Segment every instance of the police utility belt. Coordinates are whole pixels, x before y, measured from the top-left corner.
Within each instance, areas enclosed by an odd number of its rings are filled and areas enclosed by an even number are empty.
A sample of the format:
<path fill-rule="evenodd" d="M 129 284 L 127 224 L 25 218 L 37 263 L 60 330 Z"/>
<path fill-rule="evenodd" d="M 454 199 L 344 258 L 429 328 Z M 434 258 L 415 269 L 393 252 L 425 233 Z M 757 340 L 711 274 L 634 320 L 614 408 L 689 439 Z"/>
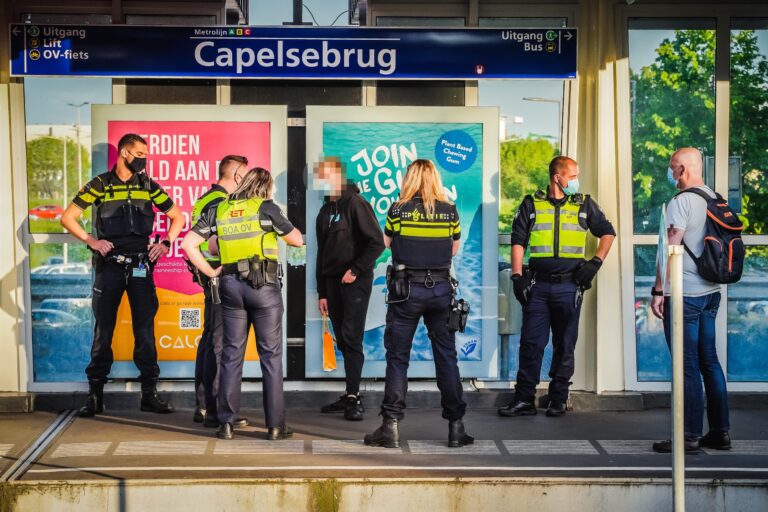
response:
<path fill-rule="evenodd" d="M 280 286 L 283 275 L 282 267 L 280 263 L 274 260 L 255 258 L 241 259 L 235 263 L 222 264 L 222 275 L 237 275 L 240 280 L 249 282 L 252 287 L 258 289 L 265 285 Z"/>
<path fill-rule="evenodd" d="M 401 264 L 388 266 L 386 275 L 387 289 L 386 304 L 393 304 L 405 302 L 410 299 L 410 283 L 418 284 L 430 289 L 440 282 L 449 282 L 453 290 L 448 319 L 448 329 L 453 332 L 464 332 L 468 318 L 470 306 L 464 299 L 456 300 L 456 293 L 459 283 L 450 274 L 450 269 L 439 269 L 435 270 L 425 269 L 410 269 Z"/>

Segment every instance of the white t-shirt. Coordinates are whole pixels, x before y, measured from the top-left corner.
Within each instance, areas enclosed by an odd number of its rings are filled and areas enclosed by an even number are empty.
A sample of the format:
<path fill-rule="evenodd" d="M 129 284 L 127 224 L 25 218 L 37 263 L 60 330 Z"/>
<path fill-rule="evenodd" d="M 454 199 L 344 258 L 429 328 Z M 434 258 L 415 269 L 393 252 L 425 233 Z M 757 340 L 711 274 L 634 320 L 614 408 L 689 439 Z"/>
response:
<path fill-rule="evenodd" d="M 684 229 L 683 243 L 698 257 L 703 252 L 706 221 L 707 202 L 701 197 L 695 193 L 684 193 L 678 195 L 671 200 L 667 206 L 666 215 L 667 228 Z M 683 296 L 696 297 L 720 291 L 720 285 L 703 279 L 698 273 L 695 262 L 685 251 L 683 267 Z M 716 197 L 715 193 L 705 185 L 696 187 L 707 192 L 712 198 Z M 668 279 L 664 290 L 669 293 L 670 287 Z"/>

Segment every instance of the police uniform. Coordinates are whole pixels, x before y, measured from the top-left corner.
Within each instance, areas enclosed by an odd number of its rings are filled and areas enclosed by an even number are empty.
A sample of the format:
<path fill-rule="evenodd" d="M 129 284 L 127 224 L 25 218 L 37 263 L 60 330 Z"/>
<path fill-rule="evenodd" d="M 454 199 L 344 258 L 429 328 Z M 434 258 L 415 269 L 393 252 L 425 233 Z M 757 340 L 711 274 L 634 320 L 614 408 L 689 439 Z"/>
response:
<path fill-rule="evenodd" d="M 212 303 L 211 294 L 204 275 L 200 274 L 200 281 L 204 294 L 204 321 L 203 332 L 197 348 L 195 370 L 195 385 L 197 404 L 198 408 L 210 411 L 214 416 L 216 409 L 216 395 L 218 391 L 218 369 L 223 343 L 223 323 L 220 305 Z M 217 184 L 213 184 L 210 189 L 195 202 L 192 211 L 193 225 L 200 219 L 204 211 L 210 208 L 215 209 L 218 204 L 226 198 L 228 194 L 225 188 Z M 207 261 L 214 269 L 221 265 L 218 255 L 212 255 L 208 248 L 208 240 L 201 244 L 200 249 Z"/>
<path fill-rule="evenodd" d="M 219 376 L 217 415 L 219 423 L 235 424 L 240 404 L 242 374 L 249 324 L 254 327 L 263 380 L 263 397 L 267 429 L 283 427 L 285 423 L 282 357 L 282 325 L 283 307 L 278 260 L 278 237 L 289 234 L 294 228 L 274 201 L 253 198 L 244 200 L 225 200 L 205 212 L 192 229 L 205 240 L 216 234 L 222 268 L 220 287 L 224 337 Z"/>
<path fill-rule="evenodd" d="M 73 200 L 73 204 L 82 210 L 95 205 L 95 225 L 97 237 L 111 242 L 114 247 L 106 257 L 94 253 L 95 274 L 92 303 L 95 323 L 90 365 L 85 369 L 89 382 L 101 385 L 106 382 L 113 362 L 112 341 L 118 309 L 124 293 L 127 293 L 131 310 L 134 339 L 134 361 L 140 372 L 143 392 L 153 390 L 159 376 L 154 331 L 154 319 L 159 305 L 153 277 L 154 263 L 149 261 L 148 252 L 149 237 L 152 233 L 155 215 L 153 206 L 166 213 L 175 205 L 160 185 L 142 173 L 133 174 L 127 181 L 121 181 L 113 167 L 112 171 L 98 175 L 85 185 Z"/>
<path fill-rule="evenodd" d="M 575 369 L 574 352 L 578 334 L 579 319 L 583 289 L 573 280 L 574 273 L 584 261 L 587 230 L 597 237 L 616 234 L 613 227 L 595 201 L 588 195 L 576 194 L 559 199 L 550 198 L 549 191 L 540 190 L 525 197 L 514 220 L 511 239 L 512 245 L 520 245 L 528 249 L 532 283 L 523 311 L 515 401 L 533 403 L 535 396 L 535 389 L 539 382 L 543 353 L 552 332 L 553 354 L 550 372 L 549 397 L 551 403 L 563 406 L 567 401 L 571 377 Z"/>
<path fill-rule="evenodd" d="M 448 330 L 448 320 L 453 292 L 450 276 L 453 242 L 460 238 L 461 229 L 456 205 L 436 202 L 434 217 L 427 218 L 421 197 L 417 195 L 412 200 L 391 206 L 385 224 L 385 234 L 391 238 L 392 266 L 405 265 L 410 291 L 407 300 L 388 304 L 384 340 L 387 362 L 384 399 L 382 405 L 382 416 L 386 419 L 402 420 L 406 405 L 407 375 L 413 339 L 419 320 L 423 317 L 432 346 L 438 387 L 441 393 L 442 416 L 451 421 L 461 419 L 465 413 L 466 405 L 463 399 L 455 343 L 455 333 Z"/>

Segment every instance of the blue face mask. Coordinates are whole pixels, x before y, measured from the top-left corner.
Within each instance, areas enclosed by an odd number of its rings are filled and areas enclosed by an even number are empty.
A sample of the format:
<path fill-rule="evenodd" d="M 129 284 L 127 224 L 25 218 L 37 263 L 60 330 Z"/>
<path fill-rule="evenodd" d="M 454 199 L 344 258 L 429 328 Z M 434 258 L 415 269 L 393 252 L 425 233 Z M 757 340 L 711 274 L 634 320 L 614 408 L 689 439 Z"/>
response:
<path fill-rule="evenodd" d="M 569 181 L 566 187 L 561 186 L 563 193 L 569 196 L 579 193 L 579 182 L 578 178 Z"/>
<path fill-rule="evenodd" d="M 670 166 L 669 168 L 668 166 L 667 176 L 669 183 L 677 188 L 679 179 L 675 179 L 673 171 Z"/>

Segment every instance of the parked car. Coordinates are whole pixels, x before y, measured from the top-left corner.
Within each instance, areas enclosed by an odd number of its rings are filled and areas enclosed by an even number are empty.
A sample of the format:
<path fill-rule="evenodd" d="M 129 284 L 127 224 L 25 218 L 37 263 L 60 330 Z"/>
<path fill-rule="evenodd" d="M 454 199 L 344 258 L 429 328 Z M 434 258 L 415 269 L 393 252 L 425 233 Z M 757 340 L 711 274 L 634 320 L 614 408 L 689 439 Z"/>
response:
<path fill-rule="evenodd" d="M 46 259 L 46 260 L 44 264 L 47 265 L 53 265 L 64 264 L 64 258 L 61 256 L 51 256 Z"/>
<path fill-rule="evenodd" d="M 45 310 L 52 310 L 61 311 L 72 315 L 76 317 L 81 321 L 90 321 L 91 317 L 91 298 L 49 298 L 41 301 L 39 308 Z"/>
<path fill-rule="evenodd" d="M 79 325 L 82 322 L 75 316 L 61 311 L 45 309 L 32 309 L 31 314 L 33 327 L 42 327 L 55 328 L 70 327 Z"/>
<path fill-rule="evenodd" d="M 70 264 L 43 265 L 35 268 L 31 270 L 31 273 L 37 275 L 56 275 L 67 274 L 84 275 L 89 274 L 90 270 L 86 264 L 80 263 L 74 263 Z"/>
<path fill-rule="evenodd" d="M 51 219 L 56 220 L 60 219 L 63 213 L 63 207 L 56 205 L 41 205 L 36 207 L 29 210 L 29 216 L 31 220 L 44 219 Z"/>

